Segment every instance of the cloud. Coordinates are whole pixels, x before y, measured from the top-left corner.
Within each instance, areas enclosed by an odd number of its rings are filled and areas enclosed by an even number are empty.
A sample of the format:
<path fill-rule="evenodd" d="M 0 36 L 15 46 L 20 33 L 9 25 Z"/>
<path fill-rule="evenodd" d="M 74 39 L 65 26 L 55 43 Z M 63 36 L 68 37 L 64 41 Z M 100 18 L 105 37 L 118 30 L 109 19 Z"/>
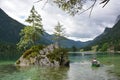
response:
<path fill-rule="evenodd" d="M 57 23 L 59 20 L 60 22 L 66 30 L 66 34 L 68 35 L 70 39 L 79 40 L 80 40 L 84 41 L 93 39 L 104 31 L 105 27 L 111 27 L 113 26 L 117 16 L 119 15 L 120 9 L 119 4 L 120 6 L 119 0 L 110 0 L 110 1 L 103 9 L 101 5 L 95 5 L 94 10 L 92 12 L 91 18 L 89 18 L 89 11 L 86 12 L 80 15 L 77 15 L 73 17 L 68 14 L 67 14 L 63 11 L 57 7 L 53 4 L 46 4 L 44 8 L 43 9 L 44 4 L 43 2 L 37 3 L 33 3 L 37 1 L 35 0 L 11 0 L 13 1 L 7 0 L 1 0 L 0 3 L 0 8 L 1 8 L 8 14 L 13 18 L 21 22 L 22 23 L 27 24 L 24 22 L 26 18 L 27 18 L 30 13 L 30 10 L 34 4 L 36 9 L 39 12 L 43 20 L 42 21 L 43 24 L 46 31 L 51 34 L 53 33 L 54 27 Z M 86 2 L 85 7 L 89 5 L 89 3 L 87 3 Z"/>

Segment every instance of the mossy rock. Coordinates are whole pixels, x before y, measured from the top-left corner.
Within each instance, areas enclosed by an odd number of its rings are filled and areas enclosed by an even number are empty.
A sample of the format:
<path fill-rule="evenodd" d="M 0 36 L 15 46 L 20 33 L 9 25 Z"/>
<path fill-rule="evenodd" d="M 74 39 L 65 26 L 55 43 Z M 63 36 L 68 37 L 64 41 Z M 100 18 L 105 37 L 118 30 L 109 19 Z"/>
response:
<path fill-rule="evenodd" d="M 23 58 L 25 58 L 30 54 L 32 54 L 30 53 L 34 50 L 30 49 L 26 51 L 23 53 Z"/>
<path fill-rule="evenodd" d="M 21 66 L 24 65 L 22 66 L 28 65 L 26 66 L 31 65 L 42 65 L 40 64 L 45 65 L 46 65 L 49 66 L 47 65 L 52 66 L 50 65 L 55 66 L 65 66 L 69 64 L 68 55 L 67 53 L 69 52 L 65 49 L 57 47 L 59 48 L 57 48 L 51 49 L 53 50 L 47 48 L 55 47 L 54 46 L 54 44 L 51 44 L 51 45 L 45 48 L 45 46 L 32 46 L 30 49 L 26 50 L 18 61 L 16 61 L 16 64 Z M 43 50 L 44 54 L 41 54 L 41 53 Z M 42 60 L 43 62 L 44 63 L 41 62 Z"/>
<path fill-rule="evenodd" d="M 23 54 L 23 58 L 28 58 L 29 60 L 29 57 L 35 57 L 39 52 L 39 50 L 41 50 L 45 47 L 41 45 L 37 45 L 39 46 L 33 46 L 29 49 L 24 52 Z"/>

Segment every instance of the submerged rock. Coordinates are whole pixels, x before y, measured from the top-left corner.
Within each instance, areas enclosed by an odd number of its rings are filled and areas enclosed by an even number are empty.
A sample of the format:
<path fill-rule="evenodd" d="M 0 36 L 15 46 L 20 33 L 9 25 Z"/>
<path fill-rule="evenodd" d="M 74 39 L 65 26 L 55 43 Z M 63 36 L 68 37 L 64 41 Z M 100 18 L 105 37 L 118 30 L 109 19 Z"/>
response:
<path fill-rule="evenodd" d="M 69 63 L 67 51 L 65 49 L 59 48 L 57 44 L 52 44 L 46 47 L 41 49 L 41 47 L 39 48 L 40 47 L 35 47 L 28 50 L 24 52 L 22 56 L 16 61 L 15 65 L 18 66 L 28 66 L 33 65 L 48 66 L 53 66 L 57 67 L 62 66 L 69 66 Z"/>

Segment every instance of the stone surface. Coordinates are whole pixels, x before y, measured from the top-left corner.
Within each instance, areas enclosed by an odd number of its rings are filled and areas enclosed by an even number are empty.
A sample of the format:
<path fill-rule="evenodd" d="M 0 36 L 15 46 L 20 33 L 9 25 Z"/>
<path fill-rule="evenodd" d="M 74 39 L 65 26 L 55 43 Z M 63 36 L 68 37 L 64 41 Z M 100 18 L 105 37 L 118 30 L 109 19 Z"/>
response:
<path fill-rule="evenodd" d="M 26 66 L 35 65 L 46 66 L 50 66 L 55 67 L 53 66 L 58 67 L 62 65 L 63 66 L 69 66 L 69 62 L 67 58 L 67 57 L 62 56 L 62 58 L 59 58 L 63 60 L 58 61 L 54 59 L 55 60 L 50 61 L 52 60 L 48 57 L 46 56 L 48 55 L 52 53 L 53 53 L 54 50 L 59 49 L 58 45 L 56 44 L 52 44 L 48 46 L 47 47 L 42 49 L 42 50 L 39 51 L 37 55 L 33 57 L 25 58 L 23 57 L 24 53 L 16 62 L 15 65 L 18 66 Z"/>

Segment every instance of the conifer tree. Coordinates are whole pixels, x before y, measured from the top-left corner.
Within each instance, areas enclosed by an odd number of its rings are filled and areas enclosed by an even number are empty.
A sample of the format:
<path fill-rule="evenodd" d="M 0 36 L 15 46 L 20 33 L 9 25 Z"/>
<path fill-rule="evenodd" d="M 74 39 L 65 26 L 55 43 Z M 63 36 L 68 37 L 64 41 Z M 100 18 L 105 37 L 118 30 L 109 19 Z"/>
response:
<path fill-rule="evenodd" d="M 18 44 L 17 45 L 19 49 L 24 48 L 25 49 L 33 45 L 35 45 L 36 41 L 40 39 L 41 35 L 43 35 L 44 29 L 43 28 L 42 21 L 41 23 L 42 19 L 41 16 L 38 14 L 34 7 L 35 6 L 33 6 L 30 12 L 30 14 L 26 20 L 24 20 L 30 24 L 29 26 L 25 26 L 21 31 L 20 34 L 21 38 Z"/>
<path fill-rule="evenodd" d="M 64 31 L 65 29 L 61 26 L 64 26 L 60 24 L 60 22 L 58 22 L 58 24 L 55 26 L 54 31 L 54 39 L 58 44 L 60 47 L 60 40 L 64 39 L 65 37 L 65 32 Z"/>

